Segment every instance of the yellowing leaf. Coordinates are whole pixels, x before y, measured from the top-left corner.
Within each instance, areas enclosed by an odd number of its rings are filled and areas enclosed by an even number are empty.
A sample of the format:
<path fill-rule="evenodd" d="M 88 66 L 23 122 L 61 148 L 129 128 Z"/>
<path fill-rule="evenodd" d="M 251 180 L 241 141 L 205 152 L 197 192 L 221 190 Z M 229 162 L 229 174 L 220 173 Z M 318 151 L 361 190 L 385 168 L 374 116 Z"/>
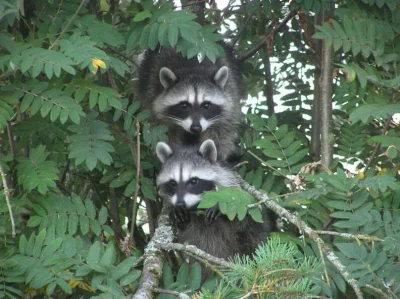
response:
<path fill-rule="evenodd" d="M 363 179 L 365 177 L 365 173 L 360 171 L 359 173 L 358 171 L 358 177 L 359 175 L 360 179 Z"/>
<path fill-rule="evenodd" d="M 388 173 L 388 169 L 387 168 L 383 168 L 378 172 L 378 176 L 384 175 Z"/>
<path fill-rule="evenodd" d="M 92 59 L 92 65 L 96 68 L 100 67 L 101 68 L 105 69 L 106 68 L 106 64 L 103 60 L 99 59 Z"/>

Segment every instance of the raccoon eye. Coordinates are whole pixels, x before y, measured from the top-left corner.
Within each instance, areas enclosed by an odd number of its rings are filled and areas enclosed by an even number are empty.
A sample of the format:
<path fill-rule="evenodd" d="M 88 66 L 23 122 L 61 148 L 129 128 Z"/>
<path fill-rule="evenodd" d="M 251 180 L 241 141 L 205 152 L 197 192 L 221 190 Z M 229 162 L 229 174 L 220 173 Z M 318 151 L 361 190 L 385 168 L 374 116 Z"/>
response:
<path fill-rule="evenodd" d="M 171 180 L 170 179 L 169 184 L 171 187 L 176 187 L 177 186 L 177 182 L 175 180 Z"/>
<path fill-rule="evenodd" d="M 211 104 L 212 103 L 206 102 L 202 105 L 203 108 L 207 110 L 208 109 L 210 108 Z"/>
<path fill-rule="evenodd" d="M 190 105 L 186 102 L 182 102 L 181 104 L 181 108 L 184 109 L 188 108 L 189 106 Z"/>
<path fill-rule="evenodd" d="M 196 178 L 191 178 L 189 182 L 190 184 L 194 185 L 198 183 L 198 179 Z"/>

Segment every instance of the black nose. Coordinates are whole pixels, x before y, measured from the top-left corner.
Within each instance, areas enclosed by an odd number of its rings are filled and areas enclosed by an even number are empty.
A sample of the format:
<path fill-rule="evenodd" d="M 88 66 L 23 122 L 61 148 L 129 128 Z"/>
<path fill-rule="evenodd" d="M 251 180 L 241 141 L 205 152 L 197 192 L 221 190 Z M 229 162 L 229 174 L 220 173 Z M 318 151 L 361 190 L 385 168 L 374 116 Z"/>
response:
<path fill-rule="evenodd" d="M 185 207 L 185 202 L 183 201 L 180 201 L 176 202 L 175 206 L 177 207 L 181 207 L 179 208 L 184 207 Z"/>
<path fill-rule="evenodd" d="M 201 133 L 202 129 L 201 125 L 197 124 L 199 125 L 192 125 L 190 128 L 191 133 L 196 134 L 197 134 Z"/>

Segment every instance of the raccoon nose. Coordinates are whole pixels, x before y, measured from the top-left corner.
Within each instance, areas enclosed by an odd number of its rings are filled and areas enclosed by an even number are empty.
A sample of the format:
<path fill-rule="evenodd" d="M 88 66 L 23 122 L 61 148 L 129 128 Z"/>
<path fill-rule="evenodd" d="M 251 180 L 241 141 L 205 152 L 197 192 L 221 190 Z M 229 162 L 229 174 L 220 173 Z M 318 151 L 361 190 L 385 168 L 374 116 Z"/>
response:
<path fill-rule="evenodd" d="M 177 202 L 176 202 L 175 206 L 180 208 L 185 207 L 185 202 L 183 201 L 179 201 Z"/>
<path fill-rule="evenodd" d="M 197 124 L 193 124 L 190 128 L 191 133 L 196 134 L 197 134 L 201 133 L 202 129 L 201 125 Z"/>

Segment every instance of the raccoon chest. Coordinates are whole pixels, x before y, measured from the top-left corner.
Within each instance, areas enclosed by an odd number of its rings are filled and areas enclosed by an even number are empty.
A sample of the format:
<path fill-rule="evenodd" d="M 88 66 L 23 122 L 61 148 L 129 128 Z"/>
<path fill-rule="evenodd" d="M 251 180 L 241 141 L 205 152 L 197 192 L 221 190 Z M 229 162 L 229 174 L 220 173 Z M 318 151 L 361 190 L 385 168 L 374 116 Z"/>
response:
<path fill-rule="evenodd" d="M 193 245 L 206 252 L 217 257 L 226 258 L 238 253 L 238 247 L 236 234 L 232 229 L 231 224 L 229 220 L 219 219 L 215 220 L 212 224 L 208 224 L 200 217 L 192 217 L 191 221 L 185 228 L 178 231 L 177 238 L 179 243 Z"/>

